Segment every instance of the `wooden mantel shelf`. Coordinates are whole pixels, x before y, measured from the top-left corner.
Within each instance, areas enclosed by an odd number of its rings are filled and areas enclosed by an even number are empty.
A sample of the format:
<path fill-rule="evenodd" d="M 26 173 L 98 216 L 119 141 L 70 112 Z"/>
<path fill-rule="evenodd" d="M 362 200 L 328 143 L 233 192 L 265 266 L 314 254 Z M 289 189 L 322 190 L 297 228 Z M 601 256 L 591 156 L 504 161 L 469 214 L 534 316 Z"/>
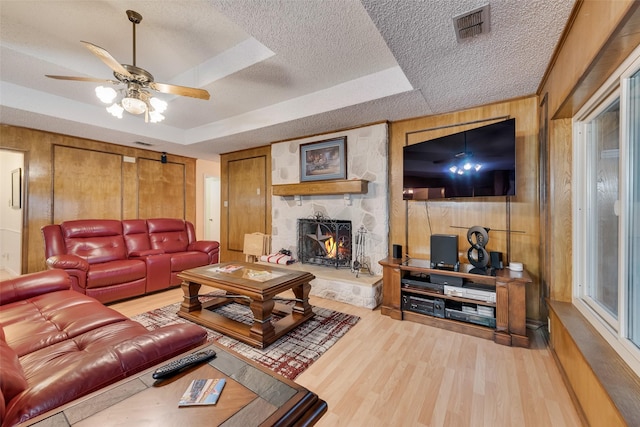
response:
<path fill-rule="evenodd" d="M 368 180 L 353 179 L 351 180 L 314 181 L 292 184 L 272 185 L 272 194 L 278 196 L 296 196 L 319 195 L 357 194 L 366 194 L 368 191 Z"/>

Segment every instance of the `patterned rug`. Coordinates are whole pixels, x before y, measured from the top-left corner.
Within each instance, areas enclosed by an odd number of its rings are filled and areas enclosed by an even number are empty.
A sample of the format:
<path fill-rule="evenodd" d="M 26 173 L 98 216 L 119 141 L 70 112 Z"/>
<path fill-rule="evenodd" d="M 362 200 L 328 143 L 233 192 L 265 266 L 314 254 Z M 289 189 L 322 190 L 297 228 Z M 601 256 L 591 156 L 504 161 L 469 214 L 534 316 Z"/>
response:
<path fill-rule="evenodd" d="M 265 349 L 258 349 L 217 332 L 208 329 L 208 341 L 215 341 L 219 344 L 229 348 L 287 378 L 293 380 L 332 346 L 359 321 L 359 317 L 319 307 L 313 307 L 315 316 L 276 341 Z M 152 330 L 166 325 L 190 322 L 177 316 L 180 303 L 176 303 L 135 316 L 132 319 L 144 325 L 147 329 Z M 252 321 L 252 315 L 250 309 L 243 304 L 231 303 L 212 311 L 248 324 Z M 274 315 L 271 322 L 276 322 L 281 318 Z M 207 297 L 201 297 L 202 302 L 206 301 Z"/>

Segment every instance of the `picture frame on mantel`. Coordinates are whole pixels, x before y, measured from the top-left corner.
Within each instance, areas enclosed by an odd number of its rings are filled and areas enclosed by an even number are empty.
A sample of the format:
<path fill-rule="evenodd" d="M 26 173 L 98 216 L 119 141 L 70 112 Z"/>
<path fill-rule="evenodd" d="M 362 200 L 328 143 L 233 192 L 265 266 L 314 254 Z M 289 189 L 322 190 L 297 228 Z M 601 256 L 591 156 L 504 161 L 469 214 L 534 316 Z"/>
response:
<path fill-rule="evenodd" d="M 20 167 L 16 169 L 11 171 L 11 207 L 14 209 L 21 209 L 22 187 L 22 171 Z"/>
<path fill-rule="evenodd" d="M 347 136 L 303 144 L 300 145 L 300 182 L 343 179 L 347 178 L 346 158 L 347 154 L 346 149 Z"/>

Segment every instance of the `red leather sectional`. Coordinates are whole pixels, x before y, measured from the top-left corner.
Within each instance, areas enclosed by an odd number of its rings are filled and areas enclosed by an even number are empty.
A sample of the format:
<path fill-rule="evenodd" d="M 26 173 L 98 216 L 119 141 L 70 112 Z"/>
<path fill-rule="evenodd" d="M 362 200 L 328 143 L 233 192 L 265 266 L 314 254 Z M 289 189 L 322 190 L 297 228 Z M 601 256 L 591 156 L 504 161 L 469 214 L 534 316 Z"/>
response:
<path fill-rule="evenodd" d="M 7 427 L 23 422 L 201 345 L 206 341 L 206 330 L 194 324 L 171 325 L 151 331 L 92 298 L 71 290 L 71 278 L 63 270 L 47 270 L 0 282 L 0 426 Z"/>
<path fill-rule="evenodd" d="M 42 230 L 44 238 L 46 262 L 49 269 L 64 269 L 71 277 L 72 289 L 95 298 L 104 303 L 142 295 L 181 284 L 176 274 L 186 269 L 218 263 L 219 255 L 219 243 L 214 241 L 196 241 L 193 223 L 179 219 L 154 219 L 117 220 L 97 219 L 67 221 L 57 224 L 44 226 Z"/>

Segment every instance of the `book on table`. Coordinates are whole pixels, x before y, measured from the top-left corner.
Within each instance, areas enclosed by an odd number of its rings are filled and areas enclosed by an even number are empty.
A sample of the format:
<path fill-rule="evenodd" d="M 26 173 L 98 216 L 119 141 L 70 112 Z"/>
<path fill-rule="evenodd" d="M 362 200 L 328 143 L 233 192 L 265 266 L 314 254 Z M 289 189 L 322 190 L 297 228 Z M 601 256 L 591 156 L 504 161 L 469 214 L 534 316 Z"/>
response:
<path fill-rule="evenodd" d="M 197 379 L 192 381 L 184 393 L 179 402 L 179 406 L 213 405 L 216 404 L 227 380 L 223 379 Z"/>

